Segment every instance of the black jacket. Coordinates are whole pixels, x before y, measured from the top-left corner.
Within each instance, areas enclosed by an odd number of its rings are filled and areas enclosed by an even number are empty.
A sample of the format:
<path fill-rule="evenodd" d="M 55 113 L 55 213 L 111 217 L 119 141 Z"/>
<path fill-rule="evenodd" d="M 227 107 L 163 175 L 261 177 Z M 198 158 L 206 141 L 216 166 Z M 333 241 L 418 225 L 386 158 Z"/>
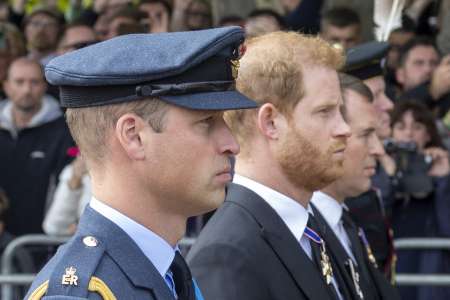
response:
<path fill-rule="evenodd" d="M 2 119 L 0 131 L 0 164 L 2 172 L 0 172 L 0 184 L 3 188 L 10 201 L 10 207 L 6 216 L 6 229 L 14 235 L 19 235 L 42 232 L 42 223 L 48 198 L 51 199 L 52 189 L 55 185 L 59 174 L 62 169 L 71 159 L 67 154 L 67 150 L 74 144 L 64 119 L 61 113 L 57 114 L 55 110 L 59 108 L 53 102 L 48 112 L 48 119 L 44 116 L 38 124 L 18 131 L 8 127 L 6 121 Z M 5 111 L 1 111 L 3 118 Z"/>
<path fill-rule="evenodd" d="M 197 281 L 205 299 L 224 300 L 234 299 L 257 300 L 316 299 L 324 300 L 333 299 L 323 278 L 316 267 L 303 250 L 284 222 L 270 206 L 254 192 L 240 185 L 230 184 L 228 190 L 225 202 L 209 221 L 201 233 L 196 243 L 190 251 L 187 259 L 194 277 Z"/>

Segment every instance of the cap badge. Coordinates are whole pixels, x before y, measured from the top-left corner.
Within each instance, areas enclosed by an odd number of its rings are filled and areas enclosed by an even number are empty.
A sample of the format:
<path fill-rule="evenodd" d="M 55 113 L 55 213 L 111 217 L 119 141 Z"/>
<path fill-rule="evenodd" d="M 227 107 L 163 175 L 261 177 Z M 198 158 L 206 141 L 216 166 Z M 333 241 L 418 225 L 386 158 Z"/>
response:
<path fill-rule="evenodd" d="M 230 61 L 231 63 L 231 70 L 233 79 L 237 79 L 238 75 L 238 70 L 240 66 L 239 60 L 237 58 L 236 60 L 232 60 Z"/>

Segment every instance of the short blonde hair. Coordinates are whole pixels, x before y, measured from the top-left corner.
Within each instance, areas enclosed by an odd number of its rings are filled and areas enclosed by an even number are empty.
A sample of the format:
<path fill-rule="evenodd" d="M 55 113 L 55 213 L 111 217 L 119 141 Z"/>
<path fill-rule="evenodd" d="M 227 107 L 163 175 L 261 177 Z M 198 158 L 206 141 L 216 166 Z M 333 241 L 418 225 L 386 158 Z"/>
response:
<path fill-rule="evenodd" d="M 84 108 L 69 108 L 66 112 L 66 120 L 73 138 L 78 146 L 84 158 L 89 162 L 101 163 L 103 158 L 107 155 L 108 148 L 107 145 L 107 138 L 112 130 L 114 129 L 119 118 L 126 113 L 134 113 L 146 121 L 157 132 L 161 132 L 164 127 L 164 119 L 168 105 L 162 101 L 155 98 L 109 105 Z"/>
<path fill-rule="evenodd" d="M 303 72 L 304 68 L 310 66 L 323 66 L 338 70 L 344 65 L 342 50 L 334 48 L 328 43 L 319 37 L 308 36 L 293 32 L 284 32 L 278 31 L 250 39 L 246 44 L 247 49 L 240 61 L 240 66 L 236 86 L 238 90 L 261 105 L 265 103 L 272 103 L 282 113 L 289 117 L 292 111 L 304 95 Z M 252 137 L 256 129 L 254 119 L 257 114 L 256 110 L 240 110 L 226 112 L 226 121 L 242 145 Z"/>

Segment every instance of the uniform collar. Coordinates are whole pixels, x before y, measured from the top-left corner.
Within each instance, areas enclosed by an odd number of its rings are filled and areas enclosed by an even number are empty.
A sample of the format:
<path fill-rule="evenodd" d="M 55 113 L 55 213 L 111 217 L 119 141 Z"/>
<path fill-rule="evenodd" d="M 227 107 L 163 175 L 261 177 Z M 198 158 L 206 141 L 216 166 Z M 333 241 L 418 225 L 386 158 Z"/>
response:
<path fill-rule="evenodd" d="M 164 277 L 168 270 L 175 256 L 175 249 L 162 238 L 150 230 L 102 202 L 93 197 L 92 196 L 90 203 L 90 207 L 114 223 L 124 231 L 137 245 L 144 254 L 151 262 L 155 267 L 162 277 Z"/>
<path fill-rule="evenodd" d="M 303 235 L 308 219 L 308 211 L 303 206 L 293 199 L 270 188 L 247 177 L 238 174 L 234 174 L 233 183 L 241 185 L 251 190 L 257 194 L 270 205 L 284 222 L 295 237 L 298 242 Z"/>
<path fill-rule="evenodd" d="M 320 212 L 329 225 L 333 228 L 337 227 L 339 222 L 341 219 L 343 211 L 343 206 L 336 200 L 327 194 L 320 191 L 316 191 L 318 192 L 314 192 L 311 201 L 316 207 Z"/>

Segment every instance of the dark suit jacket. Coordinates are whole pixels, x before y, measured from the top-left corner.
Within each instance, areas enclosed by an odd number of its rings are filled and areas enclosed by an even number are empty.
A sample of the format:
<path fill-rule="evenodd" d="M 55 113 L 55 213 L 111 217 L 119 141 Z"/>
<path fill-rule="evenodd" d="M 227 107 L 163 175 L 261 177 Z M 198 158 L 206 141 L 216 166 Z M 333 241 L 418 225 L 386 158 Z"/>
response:
<path fill-rule="evenodd" d="M 94 277 L 99 278 L 107 286 L 117 299 L 175 300 L 164 280 L 150 261 L 127 234 L 115 224 L 91 208 L 87 206 L 80 220 L 77 232 L 67 243 L 59 248 L 57 253 L 39 273 L 33 283 L 25 299 L 29 299 L 30 295 L 47 280 L 49 280 L 46 296 L 41 299 L 60 299 L 64 295 L 66 300 L 74 299 L 100 299 L 98 293 L 88 292 L 88 283 Z M 76 268 L 77 285 L 62 285 L 62 277 L 66 274 L 69 267 Z M 87 236 L 92 236 L 98 241 L 98 245 L 91 247 L 86 246 L 82 239 Z"/>
<path fill-rule="evenodd" d="M 240 185 L 230 184 L 225 202 L 209 221 L 201 233 L 196 243 L 190 251 L 187 259 L 192 272 L 200 287 L 205 299 L 224 300 L 236 299 L 249 300 L 290 300 L 313 299 L 322 300 L 333 299 L 322 276 L 303 250 L 298 242 L 278 215 L 265 201 L 252 191 Z"/>
<path fill-rule="evenodd" d="M 366 250 L 359 239 L 355 246 L 352 243 L 352 250 L 358 265 L 358 270 L 360 277 L 360 286 L 364 294 L 364 300 L 377 299 L 400 299 L 397 290 L 391 285 L 380 271 L 369 261 Z M 355 288 L 348 264 L 349 257 L 339 240 L 318 209 L 311 203 L 315 218 L 321 227 L 322 238 L 324 239 L 328 246 L 328 250 L 331 254 L 345 280 L 348 284 L 348 288 L 350 289 L 352 299 L 360 299 Z"/>

